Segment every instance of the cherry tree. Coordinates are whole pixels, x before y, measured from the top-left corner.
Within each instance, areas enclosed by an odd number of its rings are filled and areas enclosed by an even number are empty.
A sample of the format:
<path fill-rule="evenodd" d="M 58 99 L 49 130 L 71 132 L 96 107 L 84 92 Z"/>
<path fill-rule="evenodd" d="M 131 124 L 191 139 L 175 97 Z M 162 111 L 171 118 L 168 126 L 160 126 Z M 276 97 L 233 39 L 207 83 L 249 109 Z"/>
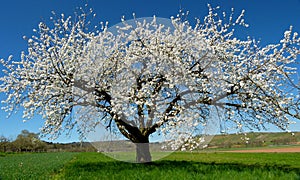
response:
<path fill-rule="evenodd" d="M 2 60 L 5 75 L 1 79 L 1 91 L 7 94 L 5 110 L 11 112 L 23 107 L 23 119 L 30 119 L 36 114 L 41 114 L 45 122 L 41 132 L 55 137 L 67 129 L 78 128 L 79 133 L 84 135 L 100 124 L 104 125 L 107 129 L 121 135 L 136 144 L 137 162 L 151 162 L 151 155 L 149 149 L 149 136 L 155 133 L 172 137 L 169 142 L 172 149 L 194 149 L 200 146 L 203 138 L 195 138 L 198 130 L 206 126 L 213 119 L 211 114 L 216 114 L 226 127 L 232 127 L 238 130 L 249 129 L 264 129 L 267 124 L 272 124 L 283 130 L 287 130 L 293 119 L 300 119 L 299 92 L 300 88 L 297 77 L 297 58 L 300 53 L 300 39 L 297 33 L 292 31 L 292 27 L 285 32 L 279 43 L 262 46 L 256 40 L 249 37 L 242 39 L 236 38 L 234 34 L 235 27 L 249 26 L 244 22 L 244 11 L 238 16 L 234 16 L 233 12 L 229 15 L 209 6 L 209 14 L 193 26 L 180 14 L 170 19 L 168 26 L 160 22 L 159 18 L 141 19 L 134 18 L 130 23 L 122 18 L 121 26 L 116 26 L 114 32 L 103 22 L 99 28 L 89 30 L 88 13 L 78 14 L 75 19 L 62 15 L 57 18 L 52 18 L 53 24 L 40 23 L 35 35 L 28 39 L 28 51 L 21 53 L 20 61 Z M 79 115 L 74 118 L 74 111 Z"/>

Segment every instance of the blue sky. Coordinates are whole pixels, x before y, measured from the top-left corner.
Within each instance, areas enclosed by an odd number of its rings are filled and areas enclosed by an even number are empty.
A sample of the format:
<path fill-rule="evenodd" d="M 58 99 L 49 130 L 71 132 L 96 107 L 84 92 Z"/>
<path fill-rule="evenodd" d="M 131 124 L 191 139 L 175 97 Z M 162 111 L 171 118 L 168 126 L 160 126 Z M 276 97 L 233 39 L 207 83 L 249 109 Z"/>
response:
<path fill-rule="evenodd" d="M 105 1 L 93 0 L 10 0 L 2 0 L 0 6 L 0 58 L 7 59 L 8 55 L 13 55 L 14 59 L 18 59 L 22 50 L 26 50 L 26 43 L 22 38 L 24 35 L 29 36 L 33 35 L 32 29 L 36 28 L 40 21 L 48 21 L 52 10 L 59 14 L 72 15 L 76 7 L 82 6 L 87 2 L 95 11 L 97 15 L 96 21 L 108 21 L 111 26 L 119 22 L 121 17 L 125 15 L 126 19 L 131 19 L 133 12 L 138 17 L 145 17 L 154 16 L 168 18 L 177 14 L 180 8 L 190 12 L 189 18 L 192 22 L 195 17 L 202 19 L 207 12 L 207 4 L 214 6 L 221 6 L 222 10 L 229 12 L 232 7 L 235 8 L 237 15 L 242 9 L 246 9 L 246 22 L 251 26 L 238 34 L 242 37 L 250 36 L 261 40 L 262 44 L 277 43 L 283 35 L 284 31 L 292 24 L 295 31 L 300 32 L 300 0 L 262 0 L 258 1 L 246 0 L 232 0 L 228 1 L 216 0 L 195 0 L 191 1 L 185 0 L 112 0 Z M 25 123 L 22 122 L 21 113 L 16 114 L 7 119 L 6 113 L 0 110 L 0 134 L 13 139 L 24 129 L 34 132 L 38 132 L 43 123 L 43 119 L 35 118 Z M 70 139 L 64 136 L 56 140 L 61 142 L 72 141 L 76 141 L 77 137 L 74 132 Z M 293 130 L 300 131 L 300 127 L 298 123 L 298 127 L 294 125 Z M 0 100 L 3 100 L 3 95 L 1 95 Z"/>

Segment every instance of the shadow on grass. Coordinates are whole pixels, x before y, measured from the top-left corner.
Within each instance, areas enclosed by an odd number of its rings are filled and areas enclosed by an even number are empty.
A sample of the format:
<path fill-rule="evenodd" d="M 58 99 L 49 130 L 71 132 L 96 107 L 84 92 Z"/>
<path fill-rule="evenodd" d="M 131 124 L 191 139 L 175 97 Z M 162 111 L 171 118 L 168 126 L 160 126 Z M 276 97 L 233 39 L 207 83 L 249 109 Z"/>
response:
<path fill-rule="evenodd" d="M 144 164 L 140 164 L 121 162 L 116 161 L 108 162 L 79 163 L 72 164 L 72 168 L 79 170 L 77 171 L 94 172 L 104 171 L 107 173 L 111 172 L 112 173 L 119 173 L 124 171 L 128 172 L 132 171 L 139 172 L 145 171 L 146 172 L 153 172 L 157 170 L 162 170 L 165 172 L 176 171 L 192 173 L 205 174 L 209 172 L 227 172 L 232 171 L 241 172 L 246 171 L 250 172 L 259 170 L 260 171 L 274 171 L 287 173 L 292 172 L 296 173 L 300 178 L 300 169 L 296 168 L 292 168 L 288 166 L 268 165 L 249 165 L 234 163 L 217 163 L 213 162 L 209 163 L 188 161 L 181 161 L 165 160 Z"/>

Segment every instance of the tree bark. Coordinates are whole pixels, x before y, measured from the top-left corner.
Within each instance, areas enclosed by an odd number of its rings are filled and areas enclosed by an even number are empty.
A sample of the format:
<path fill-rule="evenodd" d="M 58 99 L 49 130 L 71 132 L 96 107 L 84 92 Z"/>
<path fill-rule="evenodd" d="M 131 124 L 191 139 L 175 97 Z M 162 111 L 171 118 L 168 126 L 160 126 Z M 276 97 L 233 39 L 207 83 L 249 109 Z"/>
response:
<path fill-rule="evenodd" d="M 119 130 L 122 134 L 136 145 L 136 162 L 139 163 L 147 163 L 152 161 L 152 158 L 150 153 L 149 140 L 149 135 L 155 131 L 149 133 L 149 131 L 148 130 L 144 128 L 140 128 L 140 129 L 124 122 L 124 121 L 119 120 L 115 120 L 116 124 L 117 123 Z"/>
<path fill-rule="evenodd" d="M 135 143 L 136 147 L 136 162 L 139 163 L 147 163 L 152 161 L 151 153 L 150 152 L 149 143 Z"/>

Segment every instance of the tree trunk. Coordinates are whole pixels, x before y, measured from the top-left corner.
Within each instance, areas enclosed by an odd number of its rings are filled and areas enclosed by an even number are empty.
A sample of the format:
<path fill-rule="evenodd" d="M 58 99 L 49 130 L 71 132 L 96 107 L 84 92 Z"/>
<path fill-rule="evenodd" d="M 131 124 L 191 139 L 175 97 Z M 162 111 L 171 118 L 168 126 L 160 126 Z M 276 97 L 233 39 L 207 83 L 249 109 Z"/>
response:
<path fill-rule="evenodd" d="M 152 161 L 152 160 L 149 147 L 149 143 L 135 143 L 136 147 L 136 162 L 139 163 L 147 163 Z"/>
<path fill-rule="evenodd" d="M 138 128 L 125 123 L 126 122 L 120 121 L 116 121 L 116 122 L 121 133 L 130 140 L 136 145 L 136 162 L 139 163 L 147 163 L 152 161 L 152 158 L 150 153 L 149 140 L 149 134 L 146 130 L 145 132 L 145 128 Z"/>

